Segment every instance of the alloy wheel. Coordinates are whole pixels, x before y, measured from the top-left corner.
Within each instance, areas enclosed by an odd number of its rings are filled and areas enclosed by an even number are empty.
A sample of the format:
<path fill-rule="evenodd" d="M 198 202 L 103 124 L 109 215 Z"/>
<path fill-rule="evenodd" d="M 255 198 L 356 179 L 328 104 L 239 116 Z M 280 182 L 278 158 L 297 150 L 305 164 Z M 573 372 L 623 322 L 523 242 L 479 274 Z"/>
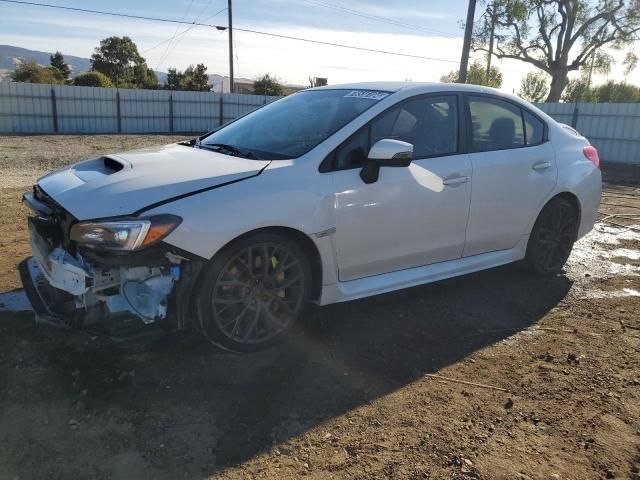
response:
<path fill-rule="evenodd" d="M 537 270 L 541 272 L 555 272 L 561 269 L 569 256 L 576 236 L 576 220 L 573 208 L 564 202 L 558 204 L 544 212 L 534 230 L 533 246 L 535 253 L 534 263 Z"/>
<path fill-rule="evenodd" d="M 300 261 L 292 250 L 283 245 L 269 242 L 251 244 L 230 258 L 221 270 L 213 287 L 211 302 L 213 316 L 217 327 L 226 337 L 235 342 L 247 345 L 265 342 L 275 337 L 289 327 L 300 311 L 303 305 L 306 278 Z"/>

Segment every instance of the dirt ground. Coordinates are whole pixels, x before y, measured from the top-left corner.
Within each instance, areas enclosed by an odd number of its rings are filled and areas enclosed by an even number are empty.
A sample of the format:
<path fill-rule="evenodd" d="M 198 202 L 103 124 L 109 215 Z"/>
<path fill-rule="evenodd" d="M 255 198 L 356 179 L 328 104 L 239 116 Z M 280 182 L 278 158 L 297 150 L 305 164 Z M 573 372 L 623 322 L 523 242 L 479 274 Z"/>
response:
<path fill-rule="evenodd" d="M 310 311 L 304 327 L 287 343 L 257 354 L 239 356 L 218 352 L 191 335 L 172 339 L 145 351 L 123 351 L 84 336 L 34 326 L 31 312 L 15 312 L 0 304 L 0 480 L 13 479 L 341 478 L 456 479 L 640 479 L 640 233 L 605 222 L 640 225 L 637 217 L 605 217 L 610 214 L 640 213 L 640 188 L 608 186 L 602 202 L 602 218 L 595 231 L 577 244 L 564 274 L 548 279 L 535 277 L 512 265 L 412 289 Z M 170 141 L 168 137 L 0 137 L 0 250 L 0 293 L 20 287 L 14 265 L 28 254 L 25 214 L 19 198 L 40 172 L 73 160 L 111 150 Z"/>

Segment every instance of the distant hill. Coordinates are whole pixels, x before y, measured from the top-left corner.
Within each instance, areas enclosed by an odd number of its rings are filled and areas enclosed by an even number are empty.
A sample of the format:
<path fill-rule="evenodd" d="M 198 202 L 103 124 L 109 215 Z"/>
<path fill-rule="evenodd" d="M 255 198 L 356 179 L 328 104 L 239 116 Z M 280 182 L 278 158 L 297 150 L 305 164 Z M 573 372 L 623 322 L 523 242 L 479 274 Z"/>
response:
<path fill-rule="evenodd" d="M 50 55 L 55 52 L 45 52 L 27 49 L 9 45 L 0 45 L 0 81 L 8 77 L 15 69 L 18 64 L 25 61 L 33 61 L 39 65 L 46 66 L 50 65 Z M 63 52 L 66 63 L 70 66 L 72 73 L 72 77 L 87 71 L 91 68 L 90 58 L 86 58 L 67 55 Z M 219 92 L 224 85 L 225 90 L 228 91 L 229 83 L 228 77 L 217 74 L 209 74 L 209 84 L 213 86 L 212 90 Z M 165 83 L 167 76 L 167 72 L 155 71 L 160 83 Z M 242 78 L 235 78 L 235 82 L 247 84 L 252 84 L 253 80 Z M 290 87 L 299 87 L 292 84 Z"/>
<path fill-rule="evenodd" d="M 46 66 L 50 65 L 50 55 L 54 52 L 44 52 L 26 49 L 14 46 L 6 45 L 0 45 L 0 69 L 4 70 L 8 73 L 12 72 L 18 64 L 24 61 L 33 61 L 39 65 Z M 88 71 L 91 67 L 89 59 L 70 55 L 65 55 L 65 60 L 70 67 L 73 75 Z"/>

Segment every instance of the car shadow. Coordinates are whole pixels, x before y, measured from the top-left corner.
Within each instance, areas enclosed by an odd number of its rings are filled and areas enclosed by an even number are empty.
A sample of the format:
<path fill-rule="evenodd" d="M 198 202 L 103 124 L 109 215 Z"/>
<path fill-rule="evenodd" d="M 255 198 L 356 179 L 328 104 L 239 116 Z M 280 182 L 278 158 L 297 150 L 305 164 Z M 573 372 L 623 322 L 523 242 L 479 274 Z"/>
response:
<path fill-rule="evenodd" d="M 56 334 L 48 343 L 39 335 L 31 362 L 49 371 L 46 382 L 55 382 L 44 399 L 39 397 L 38 389 L 25 393 L 25 401 L 83 402 L 79 409 L 109 431 L 124 422 L 136 425 L 126 444 L 136 446 L 157 478 L 194 477 L 219 473 L 319 424 L 394 391 L 414 381 L 535 324 L 565 297 L 572 284 L 565 276 L 543 278 L 530 275 L 516 264 L 362 300 L 310 309 L 304 324 L 288 342 L 264 352 L 246 355 L 235 355 L 217 352 L 192 337 L 179 338 L 151 351 L 119 353 L 110 347 L 81 347 Z M 89 436 L 83 447 L 98 456 L 103 443 Z M 110 435 L 112 453 L 122 446 Z M 59 446 L 58 454 L 65 457 L 65 447 Z M 11 382 L 12 375 L 6 374 L 5 380 Z M 158 454 L 158 444 L 165 450 Z"/>

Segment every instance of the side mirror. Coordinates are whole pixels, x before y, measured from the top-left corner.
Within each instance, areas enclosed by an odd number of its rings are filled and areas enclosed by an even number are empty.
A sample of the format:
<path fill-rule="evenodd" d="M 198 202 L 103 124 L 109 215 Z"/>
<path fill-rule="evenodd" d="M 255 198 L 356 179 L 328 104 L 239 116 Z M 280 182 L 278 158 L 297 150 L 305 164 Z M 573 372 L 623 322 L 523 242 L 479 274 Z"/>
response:
<path fill-rule="evenodd" d="M 413 145 L 407 142 L 391 139 L 381 139 L 374 144 L 369 151 L 368 158 L 360 173 L 361 180 L 368 184 L 374 183 L 378 180 L 380 167 L 408 167 L 412 161 L 413 151 Z"/>

